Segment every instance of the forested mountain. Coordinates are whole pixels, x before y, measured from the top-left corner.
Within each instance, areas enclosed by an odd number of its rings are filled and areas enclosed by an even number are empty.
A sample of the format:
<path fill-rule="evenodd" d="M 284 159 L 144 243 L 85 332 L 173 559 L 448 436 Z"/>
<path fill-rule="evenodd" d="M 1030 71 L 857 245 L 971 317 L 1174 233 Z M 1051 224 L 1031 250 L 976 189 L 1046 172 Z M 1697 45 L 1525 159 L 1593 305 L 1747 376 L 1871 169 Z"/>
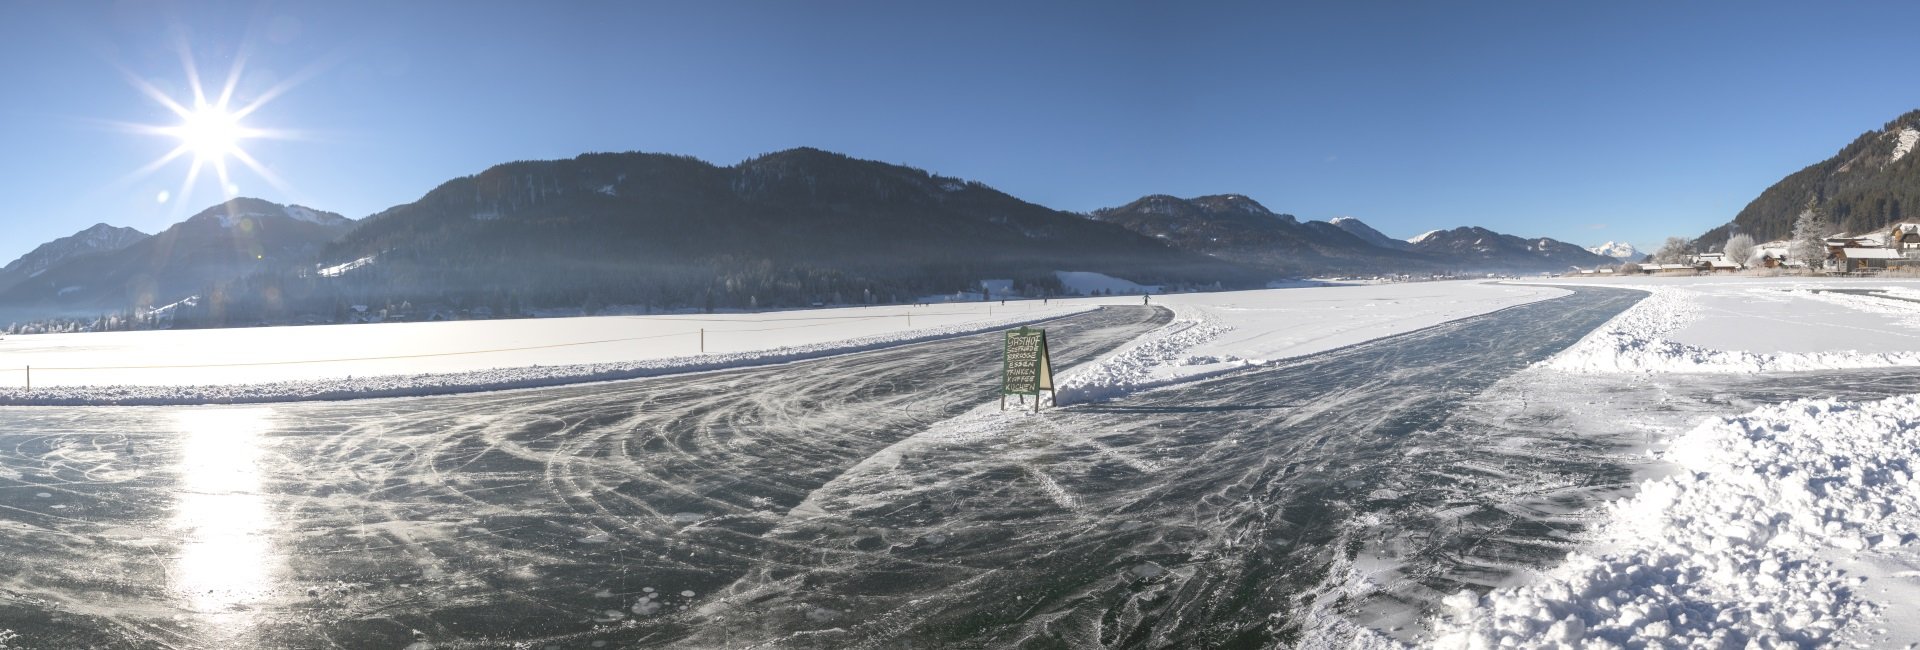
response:
<path fill-rule="evenodd" d="M 508 163 L 443 184 L 412 203 L 382 211 L 321 251 L 305 271 L 258 274 L 224 292 L 232 302 L 252 296 L 279 296 L 277 305 L 263 299 L 228 303 L 231 318 L 283 318 L 292 310 L 338 309 L 343 304 L 432 304 L 454 309 L 487 308 L 495 313 L 538 307 L 586 308 L 617 304 L 664 308 L 739 308 L 903 302 L 925 295 L 973 289 L 984 279 L 1012 279 L 1021 290 L 1040 295 L 1062 290 L 1054 271 L 1090 271 L 1177 288 L 1262 286 L 1272 275 L 1166 245 L 1125 229 L 1025 202 L 983 185 L 913 169 L 804 148 L 761 156 L 727 168 L 686 157 L 643 153 L 591 154 L 567 160 Z"/>
<path fill-rule="evenodd" d="M 1273 213 L 1253 200 L 1240 195 L 1216 195 L 1185 199 L 1153 194 L 1120 207 L 1097 210 L 1093 216 L 1166 241 L 1179 247 L 1280 272 L 1296 274 L 1342 273 L 1511 272 L 1563 271 L 1574 265 L 1589 267 L 1618 263 L 1574 245 L 1546 238 L 1524 239 L 1475 227 L 1430 232 L 1411 242 L 1392 240 L 1354 217 L 1340 217 L 1331 222 L 1313 221 L 1301 222 L 1291 215 Z"/>
<path fill-rule="evenodd" d="M 1459 268 L 1487 271 L 1545 271 L 1562 272 L 1571 267 L 1594 267 L 1618 264 L 1618 260 L 1594 253 L 1579 246 L 1547 238 L 1528 239 L 1498 233 L 1481 227 L 1460 227 L 1455 229 L 1431 231 L 1410 241 L 1414 251 L 1446 259 Z"/>
<path fill-rule="evenodd" d="M 1896 222 L 1920 220 L 1920 171 L 1920 158 L 1910 155 L 1920 139 L 1920 109 L 1905 114 L 1885 124 L 1882 129 L 1862 134 L 1832 157 L 1784 177 L 1747 205 L 1731 222 L 1704 233 L 1694 243 L 1703 250 L 1718 250 L 1733 233 L 1747 233 L 1757 241 L 1783 240 L 1790 236 L 1795 217 L 1809 205 L 1824 213 L 1840 231 L 1857 233 L 1875 230 Z"/>
<path fill-rule="evenodd" d="M 1177 247 L 1288 274 L 1312 274 L 1328 272 L 1398 271 L 1439 268 L 1437 261 L 1392 251 L 1370 244 L 1337 225 L 1316 221 L 1302 223 L 1292 215 L 1274 213 L 1252 199 L 1241 195 L 1212 195 L 1186 199 L 1165 195 L 1149 195 L 1119 207 L 1096 210 L 1092 218 L 1166 241 Z"/>
<path fill-rule="evenodd" d="M 0 292 L 0 313 L 12 319 L 70 315 L 92 315 L 107 311 L 121 311 L 168 303 L 235 279 L 266 270 L 304 265 L 325 244 L 348 230 L 354 222 L 339 215 L 247 198 L 238 198 L 210 208 L 151 237 L 145 237 L 118 250 L 69 257 Z"/>
<path fill-rule="evenodd" d="M 79 256 L 117 251 L 147 238 L 148 235 L 132 228 L 115 227 L 100 223 L 74 234 L 44 243 L 0 269 L 0 291 L 38 276 L 53 267 Z"/>

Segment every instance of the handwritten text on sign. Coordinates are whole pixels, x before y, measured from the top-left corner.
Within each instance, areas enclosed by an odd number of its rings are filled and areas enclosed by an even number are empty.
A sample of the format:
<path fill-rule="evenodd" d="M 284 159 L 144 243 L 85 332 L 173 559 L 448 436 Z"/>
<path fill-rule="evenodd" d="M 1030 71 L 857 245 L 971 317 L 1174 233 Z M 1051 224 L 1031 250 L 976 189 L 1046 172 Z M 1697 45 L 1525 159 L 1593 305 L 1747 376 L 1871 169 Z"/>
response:
<path fill-rule="evenodd" d="M 1006 333 L 1005 360 L 1002 394 L 1027 394 L 1038 395 L 1040 391 L 1053 389 L 1049 356 L 1046 343 L 1045 330 L 1023 328 Z"/>

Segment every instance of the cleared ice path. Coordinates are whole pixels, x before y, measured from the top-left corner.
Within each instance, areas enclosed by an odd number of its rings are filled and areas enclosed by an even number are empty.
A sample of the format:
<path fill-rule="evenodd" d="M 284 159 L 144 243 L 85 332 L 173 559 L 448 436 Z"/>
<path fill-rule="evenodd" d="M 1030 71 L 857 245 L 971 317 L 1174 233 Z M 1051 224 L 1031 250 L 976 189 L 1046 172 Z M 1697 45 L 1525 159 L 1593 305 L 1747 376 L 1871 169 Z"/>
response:
<path fill-rule="evenodd" d="M 1456 535 L 1486 490 L 1623 480 L 1622 470 L 1599 457 L 1564 456 L 1536 467 L 1509 467 L 1508 459 L 1464 440 L 1486 432 L 1446 426 L 1463 402 L 1571 343 L 1646 295 L 1636 291 L 1578 288 L 1575 294 L 1301 359 L 1109 403 L 1067 408 L 1039 417 L 1013 419 L 990 435 L 934 429 L 890 450 L 896 463 L 868 463 L 837 478 L 809 499 L 808 516 L 779 526 L 745 575 L 701 611 L 707 622 L 691 640 L 709 646 L 761 641 L 775 647 L 862 648 L 927 647 L 1267 647 L 1292 644 L 1350 617 L 1390 626 L 1419 612 L 1387 602 L 1378 616 L 1341 597 L 1364 592 L 1377 600 L 1456 590 L 1479 556 L 1545 559 L 1564 550 L 1545 529 L 1493 510 L 1475 517 L 1505 522 Z M 1356 562 L 1395 562 L 1408 585 L 1384 591 L 1345 584 Z M 1462 504 L 1453 519 L 1433 512 Z"/>

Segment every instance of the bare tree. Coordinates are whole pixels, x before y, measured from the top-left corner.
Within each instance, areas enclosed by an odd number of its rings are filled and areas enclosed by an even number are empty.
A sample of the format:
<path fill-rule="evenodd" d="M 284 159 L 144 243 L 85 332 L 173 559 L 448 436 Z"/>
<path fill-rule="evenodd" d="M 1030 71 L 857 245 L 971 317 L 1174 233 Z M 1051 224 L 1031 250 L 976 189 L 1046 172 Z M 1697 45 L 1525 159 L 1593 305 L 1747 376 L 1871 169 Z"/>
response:
<path fill-rule="evenodd" d="M 1752 237 L 1744 233 L 1732 235 L 1723 248 L 1727 261 L 1739 264 L 1748 264 L 1755 253 L 1755 245 Z"/>

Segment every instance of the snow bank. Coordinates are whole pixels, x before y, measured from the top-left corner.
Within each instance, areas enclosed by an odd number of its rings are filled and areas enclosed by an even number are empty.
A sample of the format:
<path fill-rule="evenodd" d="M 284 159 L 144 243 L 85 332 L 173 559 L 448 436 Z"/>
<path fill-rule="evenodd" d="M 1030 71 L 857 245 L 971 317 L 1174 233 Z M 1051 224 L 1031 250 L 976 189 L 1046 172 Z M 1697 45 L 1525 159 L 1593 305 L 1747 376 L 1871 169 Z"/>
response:
<path fill-rule="evenodd" d="M 1873 402 L 1806 400 L 1761 408 L 1743 416 L 1709 420 L 1678 438 L 1665 455 L 1682 470 L 1678 475 L 1644 483 L 1637 495 L 1608 505 L 1594 534 L 1602 554 L 1575 554 L 1533 584 L 1499 589 L 1483 596 L 1464 591 L 1445 600 L 1455 613 L 1433 627 L 1437 647 L 1593 648 L 1692 647 L 1810 647 L 1836 641 L 1836 632 L 1878 609 L 1859 588 L 1866 578 L 1852 577 L 1825 559 L 1833 555 L 1885 552 L 1912 544 L 1920 527 L 1920 484 L 1913 473 L 1920 464 L 1920 394 Z"/>
<path fill-rule="evenodd" d="M 1858 350 L 1862 344 L 1885 346 L 1885 342 L 1845 323 L 1845 316 L 1808 312 L 1797 306 L 1786 307 L 1789 316 L 1762 315 L 1757 305 L 1764 302 L 1753 297 L 1756 291 L 1807 303 L 1820 301 L 1858 311 L 1866 300 L 1891 306 L 1892 302 L 1830 293 L 1814 293 L 1801 288 L 1749 290 L 1749 302 L 1715 301 L 1716 310 L 1736 312 L 1711 328 L 1694 327 L 1706 310 L 1702 305 L 1714 298 L 1699 291 L 1676 287 L 1640 286 L 1651 295 L 1556 356 L 1542 362 L 1546 368 L 1575 373 L 1667 372 L 1676 373 L 1747 373 L 1909 367 L 1920 367 L 1920 350 L 1908 349 Z M 1763 333 L 1796 325 L 1791 319 L 1795 310 L 1807 320 L 1821 319 L 1830 326 L 1804 327 L 1816 340 L 1809 342 L 1805 332 L 1796 341 L 1777 336 L 1769 342 L 1778 347 L 1814 345 L 1819 351 L 1758 351 L 1717 349 L 1673 339 L 1684 328 L 1689 338 L 1733 338 L 1732 328 L 1748 328 Z M 1875 307 L 1874 313 L 1889 314 L 1904 313 L 1896 306 Z"/>
<path fill-rule="evenodd" d="M 730 353 L 672 357 L 620 362 L 496 368 L 473 371 L 311 379 L 240 384 L 204 385 L 90 385 L 0 389 L 0 405 L 157 405 L 257 403 L 434 395 L 551 386 L 726 369 L 789 362 L 1000 330 L 1090 311 L 1098 307 L 1083 305 L 1068 309 L 1051 311 L 1040 317 L 1023 315 L 847 339 Z"/>
<path fill-rule="evenodd" d="M 1178 309 L 1172 323 L 1092 364 L 1069 373 L 1057 383 L 1056 399 L 1060 405 L 1111 399 L 1141 390 L 1193 380 L 1242 368 L 1253 363 L 1234 356 L 1188 356 L 1185 352 L 1215 339 L 1233 328 L 1218 322 L 1208 314 L 1190 309 Z M 1184 367 L 1188 372 L 1177 372 Z"/>

